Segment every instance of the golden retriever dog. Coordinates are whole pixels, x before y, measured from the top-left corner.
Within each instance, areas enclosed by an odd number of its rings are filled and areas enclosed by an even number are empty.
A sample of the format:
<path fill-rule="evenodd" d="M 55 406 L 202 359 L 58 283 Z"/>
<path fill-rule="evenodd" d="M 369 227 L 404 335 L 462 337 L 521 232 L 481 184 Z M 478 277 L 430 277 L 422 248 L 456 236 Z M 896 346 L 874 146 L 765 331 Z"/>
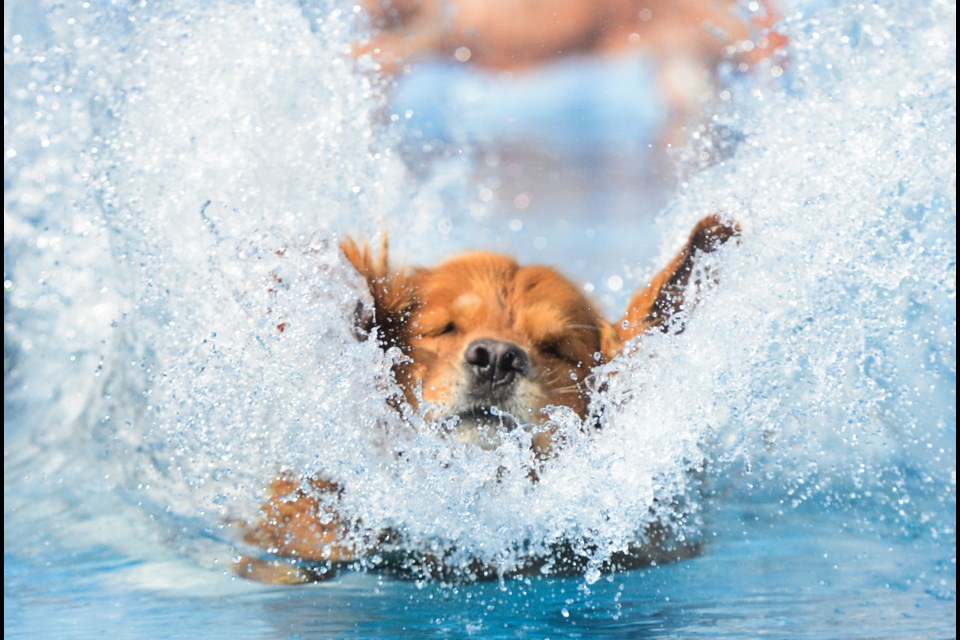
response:
<path fill-rule="evenodd" d="M 421 410 L 427 419 L 458 419 L 455 438 L 487 449 L 496 447 L 505 429 L 534 425 L 533 447 L 546 465 L 555 437 L 547 428 L 536 434 L 536 425 L 546 422 L 545 409 L 550 406 L 565 406 L 587 419 L 592 370 L 617 357 L 634 338 L 650 331 L 681 331 L 688 291 L 706 283 L 690 282 L 697 258 L 740 234 L 737 226 L 711 215 L 698 223 L 681 251 L 648 285 L 633 297 L 624 316 L 613 323 L 606 321 L 582 290 L 549 266 L 522 266 L 510 257 L 484 252 L 466 253 L 433 268 L 392 269 L 385 250 L 377 256 L 366 246 L 347 240 L 342 243 L 342 253 L 367 282 L 373 301 L 373 316 L 362 321 L 384 348 L 398 347 L 406 355 L 393 371 L 410 407 Z M 262 581 L 288 583 L 323 579 L 333 574 L 338 564 L 354 561 L 358 553 L 346 541 L 351 525 L 337 513 L 338 484 L 319 477 L 306 482 L 284 476 L 274 481 L 258 522 L 247 528 L 246 541 L 266 551 L 262 558 L 242 557 L 236 568 L 241 575 Z"/>

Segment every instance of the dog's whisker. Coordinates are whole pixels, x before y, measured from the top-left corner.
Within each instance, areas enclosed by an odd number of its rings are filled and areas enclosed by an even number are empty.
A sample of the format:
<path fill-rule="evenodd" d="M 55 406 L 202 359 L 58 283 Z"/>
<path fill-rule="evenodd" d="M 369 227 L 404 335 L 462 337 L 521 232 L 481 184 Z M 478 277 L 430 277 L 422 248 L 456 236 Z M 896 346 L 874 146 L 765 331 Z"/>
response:
<path fill-rule="evenodd" d="M 558 393 L 564 393 L 562 394 L 577 392 L 581 391 L 580 387 L 576 385 L 570 385 L 563 387 L 555 387 L 553 390 Z"/>

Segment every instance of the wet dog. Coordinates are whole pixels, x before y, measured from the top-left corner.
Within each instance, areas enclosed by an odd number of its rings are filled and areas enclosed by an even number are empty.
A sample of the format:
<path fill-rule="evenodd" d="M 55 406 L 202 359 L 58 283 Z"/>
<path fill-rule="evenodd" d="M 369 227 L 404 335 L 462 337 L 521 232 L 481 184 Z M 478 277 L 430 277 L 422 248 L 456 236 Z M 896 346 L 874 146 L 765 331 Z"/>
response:
<path fill-rule="evenodd" d="M 545 409 L 550 406 L 565 406 L 587 419 L 592 370 L 618 356 L 634 338 L 650 331 L 680 331 L 690 302 L 688 292 L 707 283 L 691 280 L 697 258 L 739 235 L 738 227 L 712 215 L 697 224 L 682 250 L 648 285 L 633 297 L 624 316 L 614 323 L 606 321 L 580 289 L 555 270 L 544 266 L 522 266 L 510 257 L 488 253 L 467 253 L 433 268 L 392 269 L 385 248 L 376 256 L 368 246 L 345 240 L 342 253 L 365 280 L 373 300 L 372 315 L 360 315 L 359 328 L 364 335 L 375 335 L 383 348 L 399 348 L 404 354 L 393 371 L 409 407 L 422 412 L 427 419 L 456 422 L 455 438 L 488 449 L 497 447 L 504 432 L 520 425 L 534 425 L 533 447 L 541 458 L 548 458 L 555 441 L 550 428 L 536 428 L 546 422 Z M 338 484 L 318 477 L 305 483 L 288 477 L 275 480 L 259 521 L 247 531 L 246 540 L 271 554 L 261 558 L 243 557 L 236 567 L 241 575 L 268 582 L 299 582 L 327 578 L 339 564 L 355 560 L 357 553 L 347 542 L 350 525 L 337 514 Z"/>

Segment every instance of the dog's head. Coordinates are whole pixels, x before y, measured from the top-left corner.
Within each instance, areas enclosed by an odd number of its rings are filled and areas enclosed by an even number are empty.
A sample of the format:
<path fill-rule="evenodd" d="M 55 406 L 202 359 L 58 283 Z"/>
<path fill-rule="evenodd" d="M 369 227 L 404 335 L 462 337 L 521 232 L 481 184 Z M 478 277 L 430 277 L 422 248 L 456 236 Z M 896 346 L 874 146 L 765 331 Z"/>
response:
<path fill-rule="evenodd" d="M 592 369 L 616 356 L 625 342 L 648 330 L 680 331 L 686 290 L 696 255 L 711 251 L 740 232 L 713 215 L 698 223 L 686 246 L 647 288 L 635 295 L 624 318 L 615 325 L 608 323 L 577 287 L 551 267 L 521 265 L 507 256 L 482 252 L 464 254 L 435 267 L 401 271 L 388 267 L 386 241 L 379 257 L 348 239 L 341 246 L 346 257 L 367 281 L 374 303 L 372 316 L 366 316 L 367 331 L 375 326 L 383 347 L 398 347 L 405 355 L 393 369 L 410 405 L 421 410 L 429 419 L 457 421 L 457 438 L 486 447 L 496 446 L 502 433 L 519 425 L 543 425 L 547 406 L 569 407 L 583 419 L 587 417 Z M 534 439 L 534 447 L 541 451 L 551 445 L 551 434 L 541 431 Z"/>
<path fill-rule="evenodd" d="M 459 437 L 481 444 L 495 443 L 498 430 L 522 424 L 539 424 L 545 420 L 544 408 L 553 405 L 566 406 L 585 418 L 588 401 L 588 378 L 593 368 L 609 355 L 611 329 L 576 287 L 553 269 L 541 266 L 520 266 L 512 258 L 488 253 L 468 253 L 434 268 L 415 271 L 409 279 L 417 296 L 408 322 L 409 380 L 421 386 L 422 399 L 430 404 L 431 415 L 439 418 L 460 417 Z"/>
<path fill-rule="evenodd" d="M 343 252 L 369 281 L 375 304 L 375 321 L 385 346 L 398 346 L 408 358 L 395 371 L 413 407 L 421 405 L 430 419 L 458 419 L 457 437 L 484 447 L 496 445 L 500 433 L 520 425 L 539 425 L 546 420 L 544 409 L 550 406 L 567 406 L 583 418 L 588 412 L 588 380 L 593 368 L 611 357 L 618 347 L 615 332 L 578 288 L 553 269 L 542 266 L 521 266 L 509 257 L 488 253 L 468 253 L 432 268 L 421 268 L 406 273 L 389 271 L 385 258 L 375 263 L 366 248 L 360 249 L 348 240 Z"/>

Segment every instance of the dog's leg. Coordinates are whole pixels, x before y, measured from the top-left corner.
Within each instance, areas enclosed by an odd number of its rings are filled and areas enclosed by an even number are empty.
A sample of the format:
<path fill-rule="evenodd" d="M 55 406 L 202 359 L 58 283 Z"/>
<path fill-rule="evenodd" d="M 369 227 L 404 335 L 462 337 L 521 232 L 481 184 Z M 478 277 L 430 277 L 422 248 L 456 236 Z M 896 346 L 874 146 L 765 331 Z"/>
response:
<path fill-rule="evenodd" d="M 264 582 L 291 584 L 323 580 L 334 576 L 338 565 L 356 560 L 356 551 L 346 539 L 351 527 L 337 512 L 335 507 L 342 489 L 337 484 L 321 479 L 310 479 L 306 487 L 300 481 L 280 476 L 270 487 L 270 497 L 262 508 L 262 518 L 244 535 L 247 542 L 263 549 L 269 556 L 257 558 L 248 555 L 242 556 L 234 568 L 239 575 Z"/>
<path fill-rule="evenodd" d="M 731 239 L 739 236 L 740 230 L 736 223 L 725 223 L 716 215 L 711 215 L 697 224 L 685 246 L 673 259 L 668 266 L 658 273 L 649 285 L 633 297 L 626 313 L 617 326 L 620 340 L 624 343 L 636 336 L 654 329 L 680 331 L 682 327 L 669 322 L 682 311 L 690 311 L 683 297 L 699 254 L 711 252 Z"/>

